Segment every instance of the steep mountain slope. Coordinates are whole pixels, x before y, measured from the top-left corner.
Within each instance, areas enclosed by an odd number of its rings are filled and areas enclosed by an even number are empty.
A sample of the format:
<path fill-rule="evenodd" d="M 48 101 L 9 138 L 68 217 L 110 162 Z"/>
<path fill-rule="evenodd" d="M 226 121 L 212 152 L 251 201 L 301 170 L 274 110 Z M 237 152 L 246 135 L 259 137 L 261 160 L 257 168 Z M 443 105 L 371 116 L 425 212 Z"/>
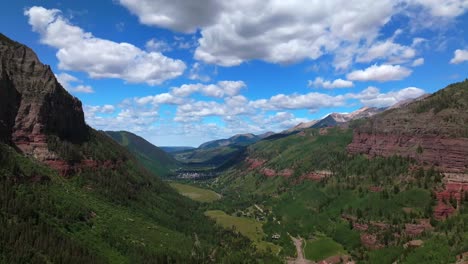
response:
<path fill-rule="evenodd" d="M 349 153 L 360 153 L 372 156 L 385 156 L 398 155 L 411 157 L 423 163 L 434 165 L 447 172 L 468 172 L 468 79 L 463 82 L 453 84 L 423 99 L 383 113 L 375 116 L 357 127 L 354 134 L 353 141 L 348 147 Z"/>
<path fill-rule="evenodd" d="M 1 127 L 0 158 L 0 263 L 178 263 L 219 262 L 247 260 L 252 261 L 259 257 L 247 239 L 217 228 L 197 208 L 197 204 L 181 196 L 166 184 L 143 168 L 130 153 L 103 133 L 94 130 L 86 125 L 80 101 L 67 93 L 55 78 L 49 66 L 43 65 L 31 49 L 0 35 L 0 120 Z"/>
<path fill-rule="evenodd" d="M 161 176 L 166 176 L 170 175 L 172 170 L 176 169 L 179 163 L 170 155 L 166 153 L 166 152 L 147 141 L 145 139 L 134 134 L 126 131 L 120 131 L 116 132 L 112 131 L 106 131 L 106 134 L 110 136 L 113 139 L 121 145 L 128 149 L 142 164 L 148 170 L 156 175 Z"/>
<path fill-rule="evenodd" d="M 10 40 L 2 35 L 0 39 L 0 72 L 2 89 L 0 93 L 0 116 L 2 123 L 0 130 L 1 138 L 11 141 L 24 152 L 42 160 L 53 159 L 53 155 L 44 148 L 46 141 L 46 135 L 52 134 L 71 142 L 79 144 L 86 140 L 89 135 L 88 127 L 85 125 L 81 102 L 66 92 L 57 81 L 49 66 L 41 64 L 33 51 L 25 46 Z M 54 112 L 59 114 L 49 114 Z"/>

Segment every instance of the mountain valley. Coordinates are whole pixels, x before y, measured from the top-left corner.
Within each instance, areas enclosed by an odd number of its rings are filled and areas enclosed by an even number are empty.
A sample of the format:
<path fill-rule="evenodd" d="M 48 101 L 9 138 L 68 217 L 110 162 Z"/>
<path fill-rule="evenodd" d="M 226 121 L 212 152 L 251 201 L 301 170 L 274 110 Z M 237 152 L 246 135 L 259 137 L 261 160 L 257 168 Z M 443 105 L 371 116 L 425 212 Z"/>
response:
<path fill-rule="evenodd" d="M 467 46 L 468 0 L 432 1 L 267 1 L 167 1 L 161 0 L 67 1 L 63 2 L 19 0 L 0 4 L 0 121 L 0 264 L 114 263 L 119 264 L 225 264 L 236 263 L 281 264 L 468 264 L 468 51 Z"/>

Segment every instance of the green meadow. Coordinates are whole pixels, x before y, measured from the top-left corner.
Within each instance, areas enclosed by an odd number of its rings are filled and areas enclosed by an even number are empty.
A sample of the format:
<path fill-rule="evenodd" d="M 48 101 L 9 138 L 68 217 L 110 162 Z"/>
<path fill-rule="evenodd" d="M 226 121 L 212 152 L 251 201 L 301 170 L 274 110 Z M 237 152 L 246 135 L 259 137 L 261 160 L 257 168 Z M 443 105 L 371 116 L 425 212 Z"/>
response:
<path fill-rule="evenodd" d="M 262 223 L 251 218 L 232 216 L 227 214 L 223 211 L 219 210 L 210 210 L 205 212 L 205 215 L 215 220 L 217 224 L 225 228 L 229 229 L 233 229 L 243 235 L 247 237 L 254 242 L 258 250 L 263 251 L 269 251 L 278 253 L 282 248 L 278 246 L 269 242 L 264 241 L 265 234 L 262 228 Z"/>
<path fill-rule="evenodd" d="M 207 203 L 215 201 L 221 198 L 221 195 L 211 190 L 201 188 L 193 186 L 186 184 L 172 182 L 171 181 L 170 186 L 177 190 L 179 193 L 191 199 L 199 202 L 203 202 Z"/>

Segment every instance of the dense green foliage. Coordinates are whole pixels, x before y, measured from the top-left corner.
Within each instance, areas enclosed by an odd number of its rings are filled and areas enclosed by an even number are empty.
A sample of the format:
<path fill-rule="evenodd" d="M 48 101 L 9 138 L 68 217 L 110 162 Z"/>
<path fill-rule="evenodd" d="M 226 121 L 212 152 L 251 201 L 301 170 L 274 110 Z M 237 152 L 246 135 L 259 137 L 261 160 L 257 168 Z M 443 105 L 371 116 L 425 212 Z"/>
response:
<path fill-rule="evenodd" d="M 100 160 L 109 165 L 96 168 L 83 169 L 65 179 L 49 169 L 19 154 L 13 149 L 5 145 L 0 145 L 0 198 L 1 203 L 0 224 L 0 261 L 7 263 L 186 263 L 240 261 L 255 262 L 259 259 L 270 258 L 266 253 L 259 254 L 248 239 L 231 231 L 216 227 L 213 221 L 205 216 L 196 203 L 182 196 L 162 181 L 142 168 L 132 156 L 106 136 L 98 132 L 92 131 L 90 140 L 82 145 L 75 145 L 61 141 L 53 137 L 49 139 L 57 153 L 67 158 L 70 152 L 77 156 L 68 160 L 73 163 L 87 159 Z"/>
<path fill-rule="evenodd" d="M 327 237 L 319 236 L 312 239 L 307 240 L 306 244 L 304 248 L 305 257 L 315 261 L 319 261 L 327 258 L 333 256 L 341 254 L 346 254 L 346 253 L 341 245 L 337 243 L 333 240 Z"/>
<path fill-rule="evenodd" d="M 468 79 L 463 82 L 452 84 L 448 86 L 444 89 L 442 89 L 424 100 L 415 103 L 414 107 L 414 111 L 418 113 L 426 112 L 432 110 L 436 113 L 446 109 L 455 109 L 462 112 L 468 108 Z"/>
<path fill-rule="evenodd" d="M 308 129 L 302 135 L 298 134 L 274 140 L 265 140 L 248 147 L 248 157 L 265 161 L 260 169 L 248 169 L 249 164 L 245 163 L 234 167 L 219 178 L 205 183 L 223 194 L 223 199 L 208 206 L 213 209 L 221 209 L 232 215 L 256 204 L 268 208 L 264 225 L 265 239 L 282 247 L 281 256 L 295 256 L 295 249 L 287 234 L 306 238 L 320 236 L 338 248 L 343 247 L 357 262 L 372 263 L 391 263 L 396 260 L 402 263 L 440 263 L 454 260 L 454 256 L 468 250 L 465 242 L 468 237 L 467 227 L 462 220 L 466 218 L 465 211 L 445 222 L 438 222 L 433 219 L 432 212 L 435 201 L 431 190 L 441 186 L 442 175 L 431 168 L 420 168 L 410 159 L 398 157 L 378 158 L 371 159 L 361 156 L 351 156 L 346 153 L 346 147 L 351 141 L 352 131 L 333 127 L 323 134 L 317 129 Z M 425 241 L 428 245 L 417 249 L 404 249 L 403 244 L 415 237 L 405 236 L 405 224 L 414 223 L 415 219 L 430 219 L 435 228 L 434 232 L 425 232 L 416 237 Z M 373 251 L 364 247 L 361 242 L 361 232 L 353 227 L 353 222 L 370 225 L 368 232 L 375 235 L 385 248 Z M 267 177 L 263 175 L 261 168 L 268 168 L 277 171 L 288 169 L 295 171 L 289 178 L 279 176 Z M 325 171 L 331 175 L 319 181 L 305 180 L 303 174 Z M 392 228 L 380 229 L 369 223 L 384 223 Z M 282 235 L 280 239 L 275 240 L 268 238 L 275 233 Z M 448 242 L 441 242 L 440 232 L 445 232 L 444 238 L 448 238 Z M 353 217 L 353 221 L 346 220 L 344 216 Z"/>

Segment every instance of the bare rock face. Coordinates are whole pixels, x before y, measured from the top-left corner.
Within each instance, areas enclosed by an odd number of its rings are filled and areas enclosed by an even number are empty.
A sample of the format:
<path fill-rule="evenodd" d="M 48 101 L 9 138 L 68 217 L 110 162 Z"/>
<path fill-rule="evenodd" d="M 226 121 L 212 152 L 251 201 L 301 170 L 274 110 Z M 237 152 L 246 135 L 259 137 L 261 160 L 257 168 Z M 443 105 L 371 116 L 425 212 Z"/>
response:
<path fill-rule="evenodd" d="M 413 158 L 422 165 L 435 166 L 442 171 L 463 173 L 468 171 L 468 80 L 460 83 L 452 84 L 438 92 L 421 100 L 410 103 L 399 108 L 388 110 L 371 118 L 354 129 L 353 142 L 347 147 L 348 152 L 354 154 L 364 154 L 371 157 L 378 156 L 389 156 L 396 155 Z"/>
<path fill-rule="evenodd" d="M 29 48 L 11 40 L 0 34 L 0 140 L 17 146 L 23 153 L 33 156 L 42 161 L 54 158 L 54 154 L 47 149 L 47 135 L 56 135 L 62 140 L 74 143 L 81 143 L 87 139 L 89 130 L 85 122 L 81 102 L 76 98 L 70 95 L 58 82 L 50 67 L 41 63 L 34 52 Z"/>

